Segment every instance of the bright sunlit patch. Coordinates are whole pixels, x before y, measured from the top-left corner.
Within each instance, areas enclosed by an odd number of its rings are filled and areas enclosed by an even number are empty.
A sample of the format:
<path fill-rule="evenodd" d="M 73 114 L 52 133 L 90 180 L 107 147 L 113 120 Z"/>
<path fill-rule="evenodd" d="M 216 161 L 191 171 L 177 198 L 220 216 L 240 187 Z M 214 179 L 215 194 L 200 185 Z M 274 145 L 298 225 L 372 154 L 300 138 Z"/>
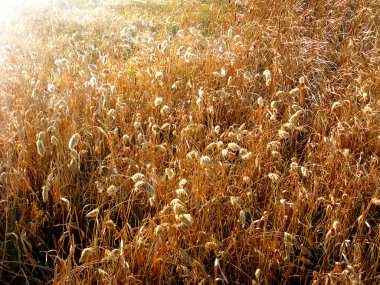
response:
<path fill-rule="evenodd" d="M 5 23 L 7 22 L 18 15 L 18 14 L 24 10 L 31 8 L 45 7 L 53 2 L 53 0 L 0 0 L 0 22 Z"/>

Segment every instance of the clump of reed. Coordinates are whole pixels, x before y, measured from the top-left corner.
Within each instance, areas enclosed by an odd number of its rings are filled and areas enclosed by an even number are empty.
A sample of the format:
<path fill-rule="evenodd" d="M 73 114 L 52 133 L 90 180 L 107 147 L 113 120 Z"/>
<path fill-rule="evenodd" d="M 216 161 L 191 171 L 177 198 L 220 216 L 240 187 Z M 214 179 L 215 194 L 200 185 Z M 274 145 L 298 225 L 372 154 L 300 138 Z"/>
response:
<path fill-rule="evenodd" d="M 79 9 L 52 6 L 52 10 L 39 11 L 4 30 L 0 37 L 0 130 L 0 283 L 71 284 L 159 283 L 330 284 L 375 284 L 379 278 L 380 241 L 379 142 L 380 75 L 379 68 L 379 4 L 375 1 L 271 1 L 191 1 L 131 1 L 126 4 L 106 1 L 98 7 L 72 1 Z"/>

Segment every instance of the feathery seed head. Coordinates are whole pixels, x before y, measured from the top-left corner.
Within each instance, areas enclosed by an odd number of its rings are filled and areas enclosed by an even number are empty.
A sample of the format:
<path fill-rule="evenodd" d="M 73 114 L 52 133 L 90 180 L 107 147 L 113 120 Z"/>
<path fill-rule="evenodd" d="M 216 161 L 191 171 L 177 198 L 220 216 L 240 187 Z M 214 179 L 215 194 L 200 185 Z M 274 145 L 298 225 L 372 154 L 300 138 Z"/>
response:
<path fill-rule="evenodd" d="M 244 149 L 241 150 L 245 150 L 245 151 L 241 152 L 243 151 L 240 152 L 240 156 L 242 159 L 243 160 L 249 160 L 253 158 L 253 153 L 251 152 L 245 152 L 247 151 Z"/>
<path fill-rule="evenodd" d="M 295 97 L 299 95 L 299 88 L 297 87 L 289 91 L 289 95 L 292 97 Z"/>
<path fill-rule="evenodd" d="M 51 83 L 49 83 L 47 88 L 48 92 L 52 93 L 52 91 L 53 93 L 55 89 L 55 85 Z"/>
<path fill-rule="evenodd" d="M 284 130 L 289 131 L 291 132 L 295 130 L 294 129 L 297 127 L 292 123 L 288 122 L 284 124 L 280 127 Z"/>
<path fill-rule="evenodd" d="M 176 219 L 177 221 L 182 223 L 188 226 L 191 226 L 193 223 L 194 222 L 192 216 L 190 214 L 186 213 L 184 214 L 182 214 L 176 215 Z"/>
<path fill-rule="evenodd" d="M 281 90 L 279 91 L 277 91 L 275 95 L 275 97 L 279 99 L 285 96 L 286 92 Z"/>
<path fill-rule="evenodd" d="M 379 198 L 375 198 L 375 197 L 371 199 L 371 203 L 377 206 L 380 206 L 380 199 Z"/>
<path fill-rule="evenodd" d="M 269 70 L 265 70 L 263 73 L 263 74 L 265 78 L 267 88 L 269 85 L 270 87 L 271 81 L 271 72 Z"/>
<path fill-rule="evenodd" d="M 241 197 L 237 196 L 232 196 L 230 197 L 230 201 L 233 207 L 234 206 L 238 206 L 240 207 L 243 203 L 243 199 L 242 201 Z"/>
<path fill-rule="evenodd" d="M 274 173 L 270 173 L 269 175 L 268 173 L 268 177 L 273 181 L 271 182 L 275 182 L 279 181 L 279 176 L 278 175 Z"/>
<path fill-rule="evenodd" d="M 210 250 L 217 251 L 219 248 L 219 246 L 217 242 L 213 241 L 210 241 L 205 243 L 205 249 L 208 251 L 212 251 Z"/>
<path fill-rule="evenodd" d="M 166 105 L 165 105 L 161 108 L 160 112 L 163 117 L 167 117 L 169 115 L 170 111 L 170 107 Z"/>
<path fill-rule="evenodd" d="M 188 198 L 188 194 L 186 190 L 184 188 L 180 188 L 176 190 L 177 197 L 179 198 L 186 199 Z"/>
<path fill-rule="evenodd" d="M 181 200 L 177 199 L 179 198 L 173 198 L 175 199 L 171 200 L 170 204 L 172 207 L 177 204 L 182 204 Z"/>
<path fill-rule="evenodd" d="M 304 76 L 301 76 L 299 79 L 299 83 L 301 86 L 305 85 L 305 80 Z"/>
<path fill-rule="evenodd" d="M 200 155 L 196 150 L 193 150 L 189 152 L 186 156 L 187 159 L 196 160 L 194 159 L 199 159 Z"/>
<path fill-rule="evenodd" d="M 40 140 L 43 140 L 45 137 L 45 133 L 42 131 L 39 132 L 37 137 L 39 137 L 36 139 Z"/>
<path fill-rule="evenodd" d="M 279 159 L 281 158 L 281 156 L 280 152 L 274 150 L 274 151 L 271 152 L 271 154 L 274 158 Z"/>
<path fill-rule="evenodd" d="M 372 115 L 373 113 L 373 112 L 372 108 L 368 105 L 366 105 L 363 110 L 363 114 L 367 116 Z"/>
<path fill-rule="evenodd" d="M 75 147 L 78 143 L 80 139 L 80 137 L 79 133 L 75 133 L 70 139 L 68 145 L 68 146 L 70 150 L 74 150 Z"/>
<path fill-rule="evenodd" d="M 157 71 L 155 74 L 155 78 L 158 79 L 162 79 L 163 77 L 163 72 L 161 71 Z"/>
<path fill-rule="evenodd" d="M 271 101 L 270 106 L 272 110 L 278 112 L 278 101 Z"/>
<path fill-rule="evenodd" d="M 142 181 L 145 180 L 145 175 L 141 173 L 135 173 L 131 178 L 133 181 L 134 182 Z"/>
<path fill-rule="evenodd" d="M 233 34 L 233 28 L 231 27 L 230 26 L 227 32 L 227 36 L 230 38 L 232 38 Z"/>
<path fill-rule="evenodd" d="M 290 134 L 286 131 L 280 129 L 278 132 L 279 137 L 282 139 L 288 139 L 290 138 Z"/>
<path fill-rule="evenodd" d="M 265 102 L 264 103 L 264 99 L 261 97 L 260 96 L 257 100 L 257 104 L 261 107 L 263 107 Z"/>
<path fill-rule="evenodd" d="M 247 149 L 243 148 L 241 148 L 239 152 L 239 156 L 242 157 L 246 156 L 248 153 Z"/>
<path fill-rule="evenodd" d="M 260 281 L 262 276 L 262 272 L 260 268 L 258 268 L 257 270 L 256 268 L 255 275 L 255 276 L 258 281 Z"/>
<path fill-rule="evenodd" d="M 89 218 L 97 218 L 99 214 L 99 209 L 97 208 L 93 210 L 86 214 L 86 217 Z"/>
<path fill-rule="evenodd" d="M 336 219 L 333 223 L 332 228 L 335 232 L 339 232 L 338 231 L 340 225 L 340 222 L 337 220 Z"/>
<path fill-rule="evenodd" d="M 170 130 L 171 126 L 171 124 L 169 123 L 165 123 L 161 126 L 161 130 L 164 130 L 162 131 L 168 132 Z"/>
<path fill-rule="evenodd" d="M 58 139 L 53 135 L 52 137 L 51 135 L 51 144 L 56 145 L 57 147 L 58 143 Z"/>
<path fill-rule="evenodd" d="M 302 110 L 298 110 L 297 112 L 290 117 L 289 122 L 289 123 L 294 124 L 296 124 L 299 120 L 302 115 L 303 115 L 304 111 Z"/>
<path fill-rule="evenodd" d="M 226 76 L 227 74 L 226 70 L 223 68 L 221 68 L 220 75 L 222 78 Z"/>
<path fill-rule="evenodd" d="M 253 184 L 253 182 L 249 176 L 243 176 L 243 182 L 249 186 L 252 186 Z"/>
<path fill-rule="evenodd" d="M 278 150 L 281 146 L 281 143 L 277 141 L 271 141 L 269 144 L 268 142 L 267 149 L 272 151 L 274 150 Z"/>
<path fill-rule="evenodd" d="M 102 193 L 104 191 L 104 187 L 102 183 L 99 181 L 95 181 L 95 186 L 98 192 L 98 193 Z"/>
<path fill-rule="evenodd" d="M 80 264 L 81 263 L 89 262 L 93 260 L 96 254 L 96 250 L 94 248 L 90 247 L 89 247 L 87 248 L 86 248 L 82 251 L 81 256 L 79 260 Z"/>
<path fill-rule="evenodd" d="M 181 179 L 179 183 L 179 185 L 181 188 L 185 188 L 188 184 L 188 181 L 185 179 Z"/>
<path fill-rule="evenodd" d="M 342 103 L 339 101 L 335 101 L 337 102 L 334 102 L 331 108 L 332 111 L 334 111 L 342 106 Z"/>
<path fill-rule="evenodd" d="M 167 168 L 165 169 L 165 173 L 166 177 L 170 180 L 173 180 L 175 176 L 175 171 L 171 168 Z"/>
<path fill-rule="evenodd" d="M 140 122 L 139 121 L 135 121 L 134 124 L 134 128 L 136 131 L 140 131 L 142 127 Z"/>
<path fill-rule="evenodd" d="M 170 214 L 171 210 L 172 212 L 172 207 L 170 205 L 166 205 L 159 213 L 161 215 L 165 215 L 165 216 Z"/>
<path fill-rule="evenodd" d="M 74 149 L 70 149 L 70 157 L 74 160 L 79 160 L 79 156 L 78 152 Z"/>
<path fill-rule="evenodd" d="M 231 151 L 236 152 L 240 150 L 240 146 L 237 144 L 232 142 L 228 144 L 228 147 Z"/>
<path fill-rule="evenodd" d="M 205 149 L 207 151 L 211 151 L 209 150 L 214 151 L 217 146 L 217 143 L 215 142 L 211 142 L 211 143 L 207 145 Z"/>
<path fill-rule="evenodd" d="M 125 144 L 129 143 L 131 139 L 129 135 L 125 134 L 124 134 L 122 138 L 123 143 Z"/>
<path fill-rule="evenodd" d="M 106 221 L 105 220 L 104 226 L 109 230 L 115 229 L 116 228 L 116 224 L 110 219 Z"/>
<path fill-rule="evenodd" d="M 291 173 L 295 173 L 297 172 L 299 167 L 297 162 L 293 161 L 290 165 L 290 171 Z"/>
<path fill-rule="evenodd" d="M 46 149 L 42 141 L 43 140 L 37 140 L 36 144 L 37 146 L 37 151 L 40 156 L 43 157 L 46 151 Z"/>
<path fill-rule="evenodd" d="M 308 169 L 306 167 L 302 166 L 301 168 L 301 172 L 304 177 L 308 177 L 310 173 Z"/>
<path fill-rule="evenodd" d="M 232 76 L 230 76 L 228 77 L 227 86 L 231 86 L 232 84 L 232 78 L 233 80 Z M 233 65 L 232 63 L 231 65 Z"/>
<path fill-rule="evenodd" d="M 115 196 L 118 190 L 118 188 L 114 185 L 112 185 L 108 187 L 106 191 L 109 196 Z"/>
<path fill-rule="evenodd" d="M 175 214 L 175 215 L 179 215 L 184 214 L 187 212 L 185 207 L 180 203 L 175 203 L 173 206 L 173 210 Z"/>
<path fill-rule="evenodd" d="M 137 141 L 140 143 L 142 143 L 146 141 L 144 136 L 140 131 L 137 136 Z"/>
<path fill-rule="evenodd" d="M 246 222 L 246 215 L 244 211 L 242 210 L 240 210 L 239 215 L 239 219 L 243 227 L 245 226 Z"/>
<path fill-rule="evenodd" d="M 152 131 L 154 135 L 155 133 L 155 135 L 159 134 L 160 130 L 160 127 L 156 124 L 155 123 L 152 127 Z"/>
<path fill-rule="evenodd" d="M 223 149 L 221 152 L 222 156 L 227 159 L 233 159 L 237 156 L 236 155 L 233 151 L 232 153 L 229 149 Z"/>
<path fill-rule="evenodd" d="M 266 82 L 267 81 L 271 79 L 271 74 L 270 70 L 266 69 L 267 70 L 264 70 L 263 74 L 265 78 Z"/>
<path fill-rule="evenodd" d="M 154 230 L 154 234 L 160 236 L 161 236 L 161 235 L 163 231 L 163 227 L 161 225 L 157 225 Z"/>
<path fill-rule="evenodd" d="M 50 191 L 51 187 L 51 186 L 50 182 L 47 182 L 45 186 L 42 187 L 42 192 L 43 202 L 45 202 L 46 203 L 48 199 L 48 195 Z"/>
<path fill-rule="evenodd" d="M 210 157 L 206 156 L 202 156 L 200 159 L 200 164 L 202 168 L 205 168 L 211 165 L 212 163 L 212 161 Z"/>
<path fill-rule="evenodd" d="M 154 195 L 155 191 L 153 187 L 148 183 L 140 180 L 135 183 L 134 189 L 137 193 L 142 191 L 146 191 L 149 195 Z"/>
<path fill-rule="evenodd" d="M 163 98 L 161 97 L 156 97 L 154 102 L 154 106 L 156 107 L 160 106 L 163 102 Z"/>
<path fill-rule="evenodd" d="M 116 117 L 116 110 L 115 109 L 111 109 L 109 110 L 108 110 L 107 114 L 108 116 L 113 118 L 114 120 Z"/>
<path fill-rule="evenodd" d="M 47 129 L 47 133 L 49 133 L 49 134 L 55 131 L 56 131 L 56 130 L 55 126 L 49 126 Z"/>

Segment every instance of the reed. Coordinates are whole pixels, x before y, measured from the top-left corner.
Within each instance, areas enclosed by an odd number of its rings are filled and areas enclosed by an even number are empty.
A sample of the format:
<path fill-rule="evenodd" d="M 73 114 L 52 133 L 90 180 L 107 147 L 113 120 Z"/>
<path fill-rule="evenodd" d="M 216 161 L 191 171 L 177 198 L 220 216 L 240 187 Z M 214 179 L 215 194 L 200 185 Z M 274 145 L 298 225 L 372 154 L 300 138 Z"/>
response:
<path fill-rule="evenodd" d="M 380 83 L 379 59 L 380 5 L 374 0 L 352 1 L 220 1 L 68 1 L 69 5 L 53 5 L 50 10 L 34 10 L 30 16 L 18 18 L 0 33 L 0 283 L 9 284 L 182 284 L 377 284 L 380 277 L 379 163 Z"/>

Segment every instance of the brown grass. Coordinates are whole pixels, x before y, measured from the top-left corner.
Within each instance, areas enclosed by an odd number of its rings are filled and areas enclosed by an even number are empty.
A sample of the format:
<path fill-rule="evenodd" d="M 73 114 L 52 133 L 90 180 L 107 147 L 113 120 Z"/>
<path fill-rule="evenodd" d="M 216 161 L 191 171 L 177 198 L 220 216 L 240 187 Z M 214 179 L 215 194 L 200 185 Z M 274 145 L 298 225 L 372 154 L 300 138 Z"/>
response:
<path fill-rule="evenodd" d="M 0 283 L 21 284 L 160 284 L 375 284 L 380 282 L 379 174 L 380 136 L 380 3 L 374 0 L 310 1 L 211 1 L 189 0 L 185 1 L 138 1 L 101 4 L 97 10 L 90 2 L 72 1 L 70 7 L 63 4 L 16 20 L 13 25 L 1 27 L 0 100 Z"/>

